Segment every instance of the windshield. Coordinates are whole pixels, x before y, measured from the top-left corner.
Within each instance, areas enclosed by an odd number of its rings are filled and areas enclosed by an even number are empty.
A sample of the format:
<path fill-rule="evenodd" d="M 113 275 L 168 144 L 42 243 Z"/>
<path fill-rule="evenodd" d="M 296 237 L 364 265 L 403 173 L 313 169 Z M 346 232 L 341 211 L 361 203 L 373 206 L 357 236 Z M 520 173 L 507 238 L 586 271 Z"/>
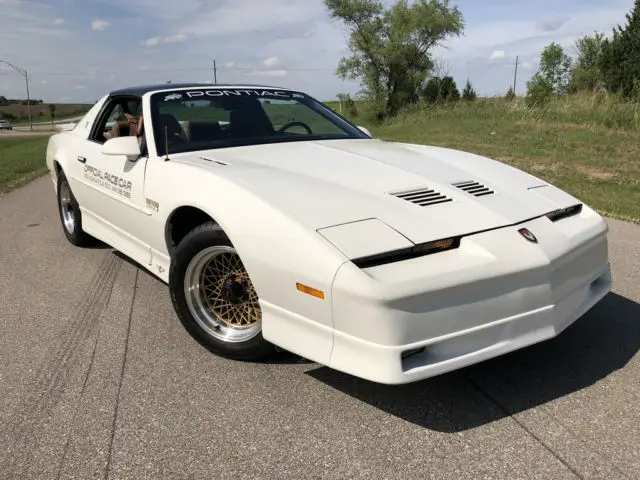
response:
<path fill-rule="evenodd" d="M 152 94 L 151 99 L 152 122 L 158 155 L 164 155 L 167 144 L 169 154 L 183 152 L 229 147 L 293 141 L 368 138 L 363 132 L 343 119 L 321 103 L 305 94 L 284 90 L 217 88 L 168 91 Z"/>

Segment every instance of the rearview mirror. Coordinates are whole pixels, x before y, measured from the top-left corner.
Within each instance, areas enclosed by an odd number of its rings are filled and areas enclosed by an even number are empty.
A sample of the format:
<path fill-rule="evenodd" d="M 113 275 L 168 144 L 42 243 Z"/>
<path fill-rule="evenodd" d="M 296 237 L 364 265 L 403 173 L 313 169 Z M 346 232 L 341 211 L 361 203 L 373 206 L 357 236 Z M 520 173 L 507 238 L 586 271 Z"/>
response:
<path fill-rule="evenodd" d="M 138 158 L 141 154 L 141 149 L 136 136 L 126 136 L 124 137 L 117 137 L 107 140 L 102 147 L 102 153 L 105 155 L 112 155 L 125 156 L 134 160 Z"/>
<path fill-rule="evenodd" d="M 373 137 L 370 131 L 364 127 L 360 126 L 358 126 L 359 129 L 368 136 L 372 138 Z"/>

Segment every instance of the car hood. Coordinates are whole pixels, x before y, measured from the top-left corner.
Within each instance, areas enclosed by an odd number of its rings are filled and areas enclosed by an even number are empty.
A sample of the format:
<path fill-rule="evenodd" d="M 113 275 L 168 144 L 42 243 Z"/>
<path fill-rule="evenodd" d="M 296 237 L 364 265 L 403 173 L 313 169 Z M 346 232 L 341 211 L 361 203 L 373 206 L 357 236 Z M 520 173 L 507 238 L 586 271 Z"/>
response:
<path fill-rule="evenodd" d="M 382 221 L 416 244 L 510 225 L 579 203 L 575 198 L 537 178 L 500 162 L 476 155 L 450 149 L 366 139 L 294 142 L 213 150 L 178 156 L 176 160 L 217 169 L 219 173 L 243 183 L 255 193 L 317 230 L 329 227 L 372 218 Z M 412 199 L 420 200 L 423 205 L 412 203 Z"/>

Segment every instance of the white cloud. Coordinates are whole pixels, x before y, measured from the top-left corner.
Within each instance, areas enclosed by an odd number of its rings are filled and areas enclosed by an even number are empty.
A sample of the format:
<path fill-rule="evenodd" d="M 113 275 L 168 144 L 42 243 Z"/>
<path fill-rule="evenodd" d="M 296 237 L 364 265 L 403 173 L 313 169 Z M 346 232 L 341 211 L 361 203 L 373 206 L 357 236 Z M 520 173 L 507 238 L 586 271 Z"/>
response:
<path fill-rule="evenodd" d="M 272 67 L 277 66 L 280 62 L 279 58 L 275 56 L 273 56 L 263 61 L 264 65 L 271 68 Z"/>
<path fill-rule="evenodd" d="M 112 24 L 108 21 L 104 20 L 98 20 L 93 20 L 91 24 L 91 28 L 94 30 L 98 31 L 102 31 L 104 30 Z"/>
<path fill-rule="evenodd" d="M 141 44 L 147 47 L 151 47 L 156 46 L 162 44 L 167 44 L 183 42 L 187 40 L 187 36 L 183 34 L 177 34 L 177 35 L 161 37 L 154 37 L 146 40 Z"/>
<path fill-rule="evenodd" d="M 496 50 L 490 55 L 489 59 L 491 60 L 500 59 L 504 59 L 506 56 L 506 54 L 504 50 Z"/>
<path fill-rule="evenodd" d="M 61 18 L 56 18 L 53 23 L 56 25 L 61 25 L 65 23 L 65 20 Z"/>

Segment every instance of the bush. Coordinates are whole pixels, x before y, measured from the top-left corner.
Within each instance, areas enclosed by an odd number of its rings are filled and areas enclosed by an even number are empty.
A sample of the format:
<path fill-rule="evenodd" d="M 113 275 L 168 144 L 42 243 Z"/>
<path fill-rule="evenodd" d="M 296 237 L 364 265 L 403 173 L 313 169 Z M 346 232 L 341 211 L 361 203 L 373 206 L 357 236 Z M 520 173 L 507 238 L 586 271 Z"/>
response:
<path fill-rule="evenodd" d="M 533 108 L 540 107 L 548 104 L 554 95 L 554 91 L 553 84 L 546 78 L 536 73 L 527 84 L 526 106 Z"/>

